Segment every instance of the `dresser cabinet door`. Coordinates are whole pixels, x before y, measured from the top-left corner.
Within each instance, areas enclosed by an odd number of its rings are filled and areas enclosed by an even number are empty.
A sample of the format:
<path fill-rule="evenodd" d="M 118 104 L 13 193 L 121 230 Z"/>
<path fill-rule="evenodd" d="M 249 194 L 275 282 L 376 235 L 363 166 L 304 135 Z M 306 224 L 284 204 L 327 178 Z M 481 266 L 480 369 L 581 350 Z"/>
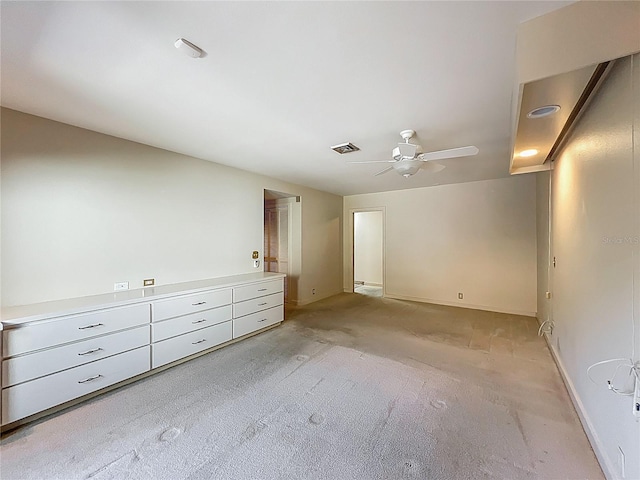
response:
<path fill-rule="evenodd" d="M 242 286 L 233 288 L 233 302 L 239 302 L 276 293 L 283 292 L 283 279 L 279 277 L 279 279 Z"/>
<path fill-rule="evenodd" d="M 152 303 L 152 321 L 154 322 L 210 309 L 230 304 L 232 303 L 232 294 L 231 289 L 223 289 L 221 290 L 216 290 L 190 295 L 186 295 L 175 297 L 170 299 L 157 301 Z"/>
<path fill-rule="evenodd" d="M 2 424 L 7 424 L 71 400 L 96 391 L 150 370 L 150 358 L 149 345 L 137 349 L 47 376 L 18 385 L 3 389 L 2 394 Z"/>
<path fill-rule="evenodd" d="M 168 339 L 157 343 L 152 344 L 152 368 L 158 367 L 226 342 L 232 339 L 232 327 L 231 320 L 223 323 Z"/>
<path fill-rule="evenodd" d="M 60 317 L 50 321 L 36 323 L 28 326 L 12 329 L 3 330 L 3 354 L 5 358 L 58 345 L 73 342 L 140 325 L 150 323 L 150 313 L 149 304 L 137 304 L 135 305 L 113 308 L 76 315 Z"/>
<path fill-rule="evenodd" d="M 149 326 L 147 325 L 115 333 L 41 351 L 12 358 L 2 362 L 2 388 L 7 387 L 84 364 L 108 357 L 149 344 Z"/>
<path fill-rule="evenodd" d="M 253 332 L 272 325 L 282 321 L 284 317 L 284 307 L 282 305 L 242 317 L 233 320 L 233 339 L 238 338 Z"/>

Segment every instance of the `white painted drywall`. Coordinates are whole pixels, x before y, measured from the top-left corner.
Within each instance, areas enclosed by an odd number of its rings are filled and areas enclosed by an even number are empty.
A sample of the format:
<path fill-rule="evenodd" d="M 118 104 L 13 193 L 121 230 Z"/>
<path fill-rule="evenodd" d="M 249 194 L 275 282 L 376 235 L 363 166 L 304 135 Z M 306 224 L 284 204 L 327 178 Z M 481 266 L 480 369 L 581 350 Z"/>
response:
<path fill-rule="evenodd" d="M 301 196 L 302 245 L 300 275 L 295 280 L 297 303 L 307 303 L 342 291 L 342 197 L 300 186 L 10 110 L 2 109 L 2 305 L 9 306 L 110 292 L 115 282 L 129 281 L 132 289 L 141 286 L 144 278 L 155 278 L 158 285 L 254 271 L 251 251 L 263 251 L 263 192 L 265 188 Z"/>
<path fill-rule="evenodd" d="M 382 211 L 374 211 L 372 212 L 354 212 L 354 280 L 363 282 L 368 285 L 382 286 L 383 282 L 383 215 Z"/>
<path fill-rule="evenodd" d="M 536 219 L 537 241 L 537 316 L 540 323 L 550 319 L 551 309 L 551 300 L 546 298 L 546 293 L 552 290 L 549 279 L 550 245 L 549 231 L 550 231 L 549 219 L 550 203 L 549 205 L 550 179 L 550 171 L 535 173 L 536 181 Z"/>
<path fill-rule="evenodd" d="M 607 380 L 613 379 L 616 363 L 594 368 L 591 373 L 595 384 L 588 379 L 586 372 L 590 365 L 607 359 L 628 358 L 638 361 L 640 353 L 640 217 L 640 98 L 640 54 L 619 61 L 578 122 L 555 162 L 552 172 L 552 251 L 558 264 L 551 268 L 552 290 L 552 318 L 555 325 L 550 343 L 602 466 L 608 478 L 622 478 L 618 447 L 624 451 L 626 462 L 625 478 L 640 478 L 640 423 L 632 416 L 632 398 L 615 394 L 607 388 Z M 618 388 L 625 388 L 624 381 L 629 379 L 629 368 L 620 370 L 615 383 Z M 546 202 L 542 187 L 539 191 L 538 206 Z M 539 230 L 539 245 L 544 251 L 544 231 Z"/>
<path fill-rule="evenodd" d="M 345 219 L 350 209 L 381 207 L 386 209 L 385 232 L 385 295 L 392 297 L 535 316 L 536 306 L 536 230 L 535 179 L 532 175 L 511 178 L 344 197 Z M 349 290 L 351 262 L 351 227 L 345 228 L 345 290 Z M 457 298 L 458 291 L 464 294 L 463 301 Z"/>

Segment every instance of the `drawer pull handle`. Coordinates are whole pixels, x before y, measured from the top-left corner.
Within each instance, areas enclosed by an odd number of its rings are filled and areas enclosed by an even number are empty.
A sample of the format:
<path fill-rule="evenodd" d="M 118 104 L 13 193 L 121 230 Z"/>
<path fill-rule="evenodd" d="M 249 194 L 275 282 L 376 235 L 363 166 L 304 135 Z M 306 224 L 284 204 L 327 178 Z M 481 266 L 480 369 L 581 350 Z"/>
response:
<path fill-rule="evenodd" d="M 87 352 L 78 353 L 79 356 L 82 356 L 90 354 L 103 350 L 102 348 L 97 348 L 86 351 Z"/>
<path fill-rule="evenodd" d="M 269 303 L 266 302 L 258 304 L 258 306 L 263 306 L 268 304 Z"/>
<path fill-rule="evenodd" d="M 267 288 L 263 288 L 256 291 L 260 292 L 267 291 Z"/>
<path fill-rule="evenodd" d="M 86 383 L 95 380 L 102 377 L 101 373 L 92 377 L 87 378 L 84 380 L 79 381 L 77 382 L 81 384 Z"/>
<path fill-rule="evenodd" d="M 206 301 L 202 301 L 200 302 L 192 303 L 192 306 L 196 306 L 206 304 Z"/>
<path fill-rule="evenodd" d="M 194 345 L 199 344 L 204 342 L 207 340 L 205 339 L 201 339 L 201 340 L 194 342 L 191 343 Z"/>
<path fill-rule="evenodd" d="M 260 324 L 260 322 L 264 322 L 267 321 L 267 318 L 265 318 L 258 321 Z"/>
<path fill-rule="evenodd" d="M 77 328 L 81 330 L 86 329 L 93 328 L 101 326 L 103 326 L 102 322 L 97 324 L 93 324 L 81 327 L 79 327 Z"/>
<path fill-rule="evenodd" d="M 193 320 L 192 324 L 197 324 L 207 321 L 207 319 L 200 319 L 202 320 L 194 321 Z"/>

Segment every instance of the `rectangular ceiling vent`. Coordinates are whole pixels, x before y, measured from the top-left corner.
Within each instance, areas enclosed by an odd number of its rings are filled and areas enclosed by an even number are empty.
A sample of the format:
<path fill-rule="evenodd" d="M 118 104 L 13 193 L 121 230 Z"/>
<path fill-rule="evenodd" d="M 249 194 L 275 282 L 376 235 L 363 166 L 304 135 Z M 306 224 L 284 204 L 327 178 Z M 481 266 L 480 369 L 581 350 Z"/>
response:
<path fill-rule="evenodd" d="M 348 143 L 344 143 L 330 147 L 339 154 L 343 154 L 355 152 L 360 150 L 358 147 L 353 144 L 349 142 Z"/>

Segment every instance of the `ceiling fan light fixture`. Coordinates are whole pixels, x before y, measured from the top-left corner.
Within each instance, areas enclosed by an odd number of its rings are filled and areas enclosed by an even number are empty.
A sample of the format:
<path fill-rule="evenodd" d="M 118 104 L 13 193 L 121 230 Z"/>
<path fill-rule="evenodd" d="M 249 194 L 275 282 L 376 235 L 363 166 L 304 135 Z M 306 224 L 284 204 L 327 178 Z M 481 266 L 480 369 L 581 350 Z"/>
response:
<path fill-rule="evenodd" d="M 520 152 L 517 156 L 524 158 L 532 157 L 538 154 L 539 151 L 536 149 L 528 149 Z"/>
<path fill-rule="evenodd" d="M 532 119 L 541 118 L 552 115 L 558 112 L 562 108 L 558 105 L 546 105 L 544 106 L 538 107 L 534 109 L 527 113 L 527 117 Z"/>

